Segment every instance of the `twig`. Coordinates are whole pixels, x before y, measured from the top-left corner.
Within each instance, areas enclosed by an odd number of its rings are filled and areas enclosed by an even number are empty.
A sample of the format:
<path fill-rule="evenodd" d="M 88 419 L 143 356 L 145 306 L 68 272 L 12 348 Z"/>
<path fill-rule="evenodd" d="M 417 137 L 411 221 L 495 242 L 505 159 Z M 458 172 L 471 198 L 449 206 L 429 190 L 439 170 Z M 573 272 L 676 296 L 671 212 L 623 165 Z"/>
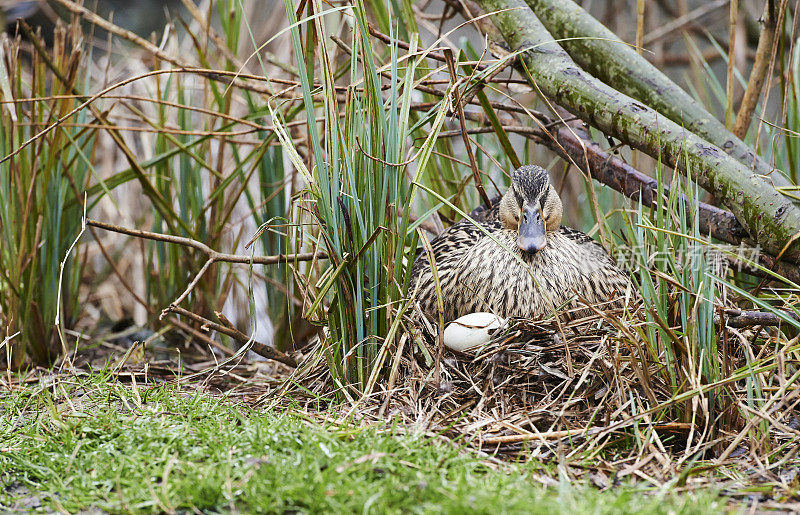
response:
<path fill-rule="evenodd" d="M 494 109 L 512 113 L 542 115 L 539 112 L 520 106 L 493 101 L 488 102 Z M 416 84 L 414 88 L 418 91 L 440 97 L 445 97 L 445 91 L 421 84 Z M 352 53 L 352 49 L 339 38 L 335 36 L 331 36 L 332 40 L 347 53 Z M 437 52 L 427 53 L 427 57 L 446 63 L 445 57 Z M 419 102 L 411 105 L 419 109 L 423 106 L 433 107 L 438 104 L 431 102 Z M 478 100 L 464 98 L 464 104 L 482 107 Z M 482 79 L 484 83 L 490 83 L 496 74 L 506 68 L 498 68 L 500 69 L 489 77 Z M 398 41 L 398 45 L 402 48 L 407 49 L 409 44 Z M 389 72 L 384 71 L 380 73 L 389 79 Z M 476 69 L 481 70 L 486 67 L 476 65 Z M 424 81 L 427 83 L 437 83 L 434 81 Z M 522 83 L 527 84 L 527 80 Z"/>
<path fill-rule="evenodd" d="M 688 13 L 684 16 L 666 24 L 657 29 L 650 32 L 643 39 L 643 44 L 649 45 L 674 31 L 678 30 L 704 16 L 725 5 L 730 0 L 717 0 L 701 6 Z"/>
<path fill-rule="evenodd" d="M 762 266 L 795 283 L 800 283 L 800 267 L 778 260 L 773 256 L 762 253 L 759 257 L 759 261 Z M 756 275 L 763 274 L 763 271 L 759 270 L 744 263 L 748 270 Z M 743 262 L 739 261 L 736 263 L 739 264 Z"/>
<path fill-rule="evenodd" d="M 211 346 L 217 349 L 227 357 L 233 356 L 234 352 L 229 348 L 188 324 L 180 320 L 176 315 L 170 318 L 169 323 Z"/>
<path fill-rule="evenodd" d="M 583 428 L 568 430 L 542 432 L 500 436 L 481 439 L 482 445 L 499 445 L 537 440 L 547 441 L 582 435 L 589 436 L 598 433 L 608 428 L 599 428 Z M 691 423 L 673 422 L 672 423 L 656 424 L 651 427 L 656 430 L 675 432 L 680 432 L 689 430 Z"/>
<path fill-rule="evenodd" d="M 204 253 L 214 262 L 225 262 L 243 264 L 269 265 L 282 263 L 308 261 L 319 259 L 327 259 L 327 254 L 322 251 L 292 254 L 280 254 L 268 256 L 250 256 L 217 252 L 201 242 L 188 238 L 122 227 L 90 219 L 86 223 L 91 226 L 140 238 L 182 245 L 194 248 Z"/>
<path fill-rule="evenodd" d="M 479 193 L 482 200 L 486 205 L 490 205 L 490 199 L 484 189 L 468 133 L 462 103 L 462 96 L 456 87 L 454 100 L 460 124 L 460 130 L 469 161 L 472 172 L 474 184 Z M 443 50 L 451 78 L 454 84 L 458 83 L 458 78 L 455 66 L 452 50 L 448 48 Z"/>
<path fill-rule="evenodd" d="M 371 35 L 387 44 L 395 44 L 400 48 L 407 51 L 410 50 L 410 45 L 407 43 L 397 39 L 394 39 L 382 33 L 376 29 L 370 24 L 368 28 L 370 35 Z M 426 53 L 426 57 L 442 62 L 446 62 L 446 58 L 444 54 L 433 51 Z M 478 64 L 475 68 L 482 70 L 488 66 Z"/>
<path fill-rule="evenodd" d="M 552 440 L 556 440 L 568 437 L 572 437 L 584 434 L 587 435 L 599 432 L 600 429 L 581 428 L 579 429 L 542 432 L 500 436 L 481 439 L 482 446 L 497 445 L 526 442 L 526 441 L 539 440 L 545 441 Z"/>
<path fill-rule="evenodd" d="M 725 125 L 731 130 L 733 121 L 734 88 L 735 82 L 734 74 L 736 57 L 736 30 L 738 19 L 738 8 L 739 2 L 736 0 L 730 2 L 729 25 L 729 44 L 726 83 L 726 104 Z"/>
<path fill-rule="evenodd" d="M 778 19 L 778 12 L 775 0 L 767 0 L 763 17 L 763 24 L 756 52 L 755 61 L 749 77 L 745 93 L 738 111 L 732 131 L 740 139 L 744 138 L 751 123 L 753 114 L 759 99 L 766 76 L 777 47 L 776 38 Z M 785 9 L 786 0 L 780 2 L 779 10 Z"/>
<path fill-rule="evenodd" d="M 190 311 L 175 305 L 171 305 L 164 311 L 181 315 L 201 324 L 204 329 L 211 330 L 224 334 L 245 345 L 251 345 L 250 350 L 268 359 L 281 362 L 293 368 L 297 367 L 296 361 L 289 356 L 273 348 L 251 339 L 246 335 L 237 329 L 223 316 L 218 312 L 215 313 L 224 324 L 218 324 Z"/>

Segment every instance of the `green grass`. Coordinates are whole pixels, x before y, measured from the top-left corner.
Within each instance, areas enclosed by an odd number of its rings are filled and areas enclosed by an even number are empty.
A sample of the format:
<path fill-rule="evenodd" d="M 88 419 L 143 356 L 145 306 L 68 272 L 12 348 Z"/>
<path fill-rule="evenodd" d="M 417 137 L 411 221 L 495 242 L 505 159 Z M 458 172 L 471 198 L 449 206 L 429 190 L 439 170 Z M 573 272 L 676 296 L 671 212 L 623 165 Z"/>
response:
<path fill-rule="evenodd" d="M 258 512 L 384 512 L 573 513 L 704 513 L 721 511 L 725 503 L 711 492 L 676 494 L 643 490 L 625 485 L 602 492 L 590 486 L 564 482 L 546 489 L 531 475 L 548 473 L 539 463 L 490 465 L 473 452 L 423 434 L 402 433 L 392 428 L 336 426 L 310 421 L 301 412 L 253 410 L 207 394 L 167 387 L 142 387 L 135 389 L 97 374 L 60 380 L 44 379 L 42 383 L 4 394 L 0 415 L 0 511 L 33 506 L 38 510 L 76 511 L 96 508 L 114 513 L 190 510 Z"/>

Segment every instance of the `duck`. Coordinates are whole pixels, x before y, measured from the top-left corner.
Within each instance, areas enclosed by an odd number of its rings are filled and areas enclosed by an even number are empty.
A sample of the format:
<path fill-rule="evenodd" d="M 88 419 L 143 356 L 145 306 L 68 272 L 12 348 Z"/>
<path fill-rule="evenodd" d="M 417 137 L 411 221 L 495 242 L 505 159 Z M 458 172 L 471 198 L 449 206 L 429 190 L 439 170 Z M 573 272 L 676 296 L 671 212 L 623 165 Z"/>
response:
<path fill-rule="evenodd" d="M 589 315 L 595 312 L 588 305 L 604 311 L 624 307 L 634 293 L 630 277 L 612 258 L 603 246 L 586 234 L 561 224 L 563 211 L 561 199 L 552 185 L 547 170 L 535 165 L 525 165 L 512 172 L 510 185 L 506 192 L 490 206 L 482 206 L 472 211 L 471 216 L 452 225 L 430 242 L 430 250 L 421 249 L 413 263 L 409 291 L 425 315 L 438 321 L 439 307 L 436 283 L 438 279 L 444 321 L 452 321 L 470 313 L 487 312 L 503 318 L 520 318 L 541 320 L 558 313 L 560 320 L 571 320 Z"/>

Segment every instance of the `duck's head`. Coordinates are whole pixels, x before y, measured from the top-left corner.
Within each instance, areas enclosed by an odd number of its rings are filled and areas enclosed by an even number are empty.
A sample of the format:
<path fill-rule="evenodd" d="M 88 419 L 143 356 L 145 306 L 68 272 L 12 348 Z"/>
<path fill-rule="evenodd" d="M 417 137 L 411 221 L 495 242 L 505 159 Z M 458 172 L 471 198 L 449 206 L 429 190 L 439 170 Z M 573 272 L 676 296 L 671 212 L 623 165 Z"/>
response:
<path fill-rule="evenodd" d="M 562 217 L 562 203 L 557 193 L 550 183 L 550 179 L 547 171 L 537 165 L 527 165 L 521 167 L 512 173 L 510 187 L 501 200 L 499 210 L 500 218 L 506 229 L 517 230 L 517 245 L 523 252 L 534 254 L 543 249 L 547 244 L 547 234 L 559 229 Z"/>

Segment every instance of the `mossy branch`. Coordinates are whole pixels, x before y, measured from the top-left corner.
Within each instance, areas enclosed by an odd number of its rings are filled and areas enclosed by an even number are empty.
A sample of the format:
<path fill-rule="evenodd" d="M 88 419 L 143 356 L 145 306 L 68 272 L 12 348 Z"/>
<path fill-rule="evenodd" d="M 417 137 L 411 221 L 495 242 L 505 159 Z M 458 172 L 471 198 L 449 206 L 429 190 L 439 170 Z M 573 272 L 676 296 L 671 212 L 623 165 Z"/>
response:
<path fill-rule="evenodd" d="M 601 23 L 571 0 L 525 0 L 544 27 L 556 38 L 565 39 L 560 43 L 573 60 L 585 70 L 607 84 L 613 84 L 617 90 L 645 104 L 690 131 L 723 150 L 744 165 L 769 178 L 776 187 L 787 187 L 792 185 L 781 171 L 777 170 L 759 156 L 745 143 L 698 103 L 690 95 Z M 759 51 L 764 46 L 772 47 L 770 38 L 763 38 L 759 45 Z M 748 91 L 760 91 L 760 85 L 751 89 L 748 85 Z M 762 59 L 768 64 L 770 58 Z"/>
<path fill-rule="evenodd" d="M 481 7 L 488 12 L 499 12 L 491 18 L 513 51 L 524 50 L 520 55 L 520 66 L 527 72 L 529 79 L 542 94 L 605 133 L 664 162 L 691 177 L 722 201 L 762 247 L 774 255 L 780 255 L 795 262 L 800 262 L 800 246 L 797 239 L 800 234 L 800 210 L 759 176 L 724 151 L 645 105 L 617 91 L 583 71 L 553 39 L 535 15 L 522 0 L 478 0 Z"/>

